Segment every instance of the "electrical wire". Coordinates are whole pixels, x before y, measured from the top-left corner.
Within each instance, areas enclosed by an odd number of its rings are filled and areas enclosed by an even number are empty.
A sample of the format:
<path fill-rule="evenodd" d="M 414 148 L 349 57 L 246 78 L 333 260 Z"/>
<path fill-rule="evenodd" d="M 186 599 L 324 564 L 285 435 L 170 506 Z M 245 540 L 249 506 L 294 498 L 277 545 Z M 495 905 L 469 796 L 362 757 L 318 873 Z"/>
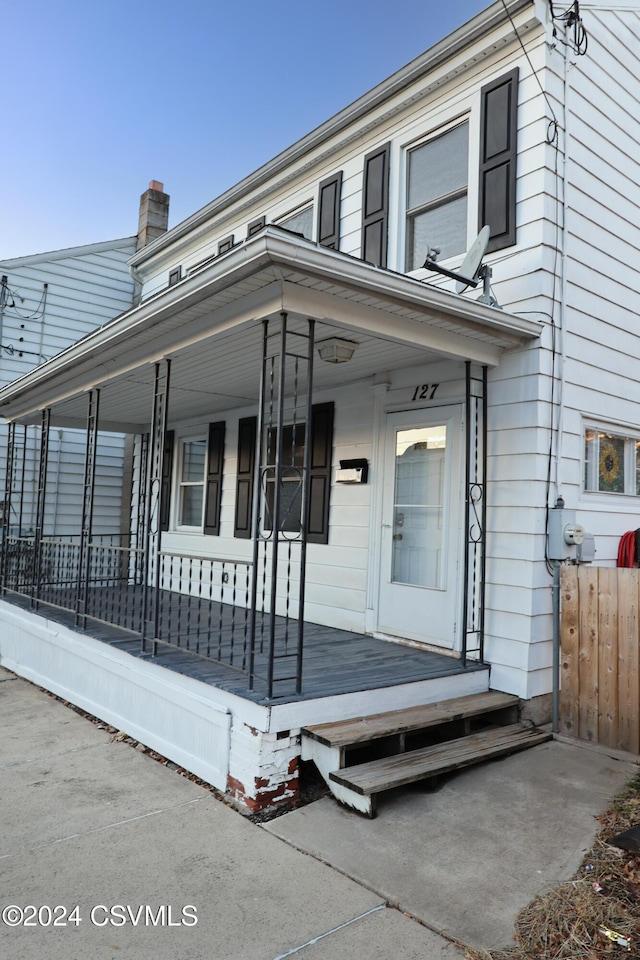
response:
<path fill-rule="evenodd" d="M 35 310 L 32 314 L 23 314 L 15 304 L 16 298 L 24 303 L 24 298 L 18 293 L 7 286 L 5 288 L 7 292 L 12 298 L 12 303 L 5 306 L 5 313 L 14 312 L 17 317 L 22 320 L 31 320 L 38 319 L 44 316 L 44 306 L 46 298 L 48 285 L 44 283 L 42 295 L 39 302 Z"/>
<path fill-rule="evenodd" d="M 550 511 L 550 495 L 551 491 L 554 442 L 558 442 L 557 433 L 560 423 L 559 411 L 555 415 L 556 397 L 556 370 L 558 358 L 558 329 L 555 318 L 558 265 L 560 250 L 560 234 L 565 225 L 560 223 L 559 156 L 559 139 L 560 125 L 550 100 L 544 88 L 507 6 L 505 0 L 501 1 L 516 36 L 544 98 L 551 115 L 547 128 L 546 141 L 554 150 L 554 175 L 556 216 L 552 290 L 551 295 L 551 311 L 547 313 L 543 311 L 525 311 L 525 313 L 537 313 L 548 317 L 550 322 L 551 338 L 551 378 L 549 443 L 545 487 L 545 563 L 549 573 L 554 572 L 548 555 L 548 546 Z M 574 21 L 570 18 L 576 16 L 580 20 L 577 0 L 572 8 L 556 19 L 564 18 L 566 23 L 571 25 Z M 551 15 L 555 20 L 553 6 L 550 0 Z"/>
<path fill-rule="evenodd" d="M 570 48 L 576 56 L 581 56 L 586 54 L 588 49 L 588 35 L 580 15 L 579 0 L 574 0 L 571 6 L 559 14 L 555 14 L 553 0 L 549 0 L 549 4 L 552 20 L 554 22 L 553 35 L 560 43 Z M 566 29 L 573 28 L 573 35 L 570 40 L 566 40 L 559 36 L 555 26 L 555 22 L 563 23 Z"/>
<path fill-rule="evenodd" d="M 557 142 L 559 133 L 559 126 L 557 118 L 549 97 L 540 80 L 538 73 L 535 68 L 528 53 L 516 25 L 506 4 L 506 0 L 502 0 L 502 4 L 513 29 L 515 35 L 521 47 L 546 103 L 552 118 L 548 121 L 546 141 L 550 144 Z"/>
<path fill-rule="evenodd" d="M 18 354 L 20 357 L 24 355 L 37 357 L 40 361 L 45 362 L 48 358 L 36 351 L 31 351 L 17 347 L 12 344 L 0 344 L 0 350 L 5 351 L 8 355 L 12 357 Z"/>

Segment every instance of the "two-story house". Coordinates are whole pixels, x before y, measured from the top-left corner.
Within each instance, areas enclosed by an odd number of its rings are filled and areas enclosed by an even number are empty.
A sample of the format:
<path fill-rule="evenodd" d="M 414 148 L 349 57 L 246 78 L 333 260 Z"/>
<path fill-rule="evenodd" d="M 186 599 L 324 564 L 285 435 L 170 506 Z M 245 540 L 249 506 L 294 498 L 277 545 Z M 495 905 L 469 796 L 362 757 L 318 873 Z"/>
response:
<path fill-rule="evenodd" d="M 620 533 L 633 526 L 640 495 L 640 393 L 634 371 L 640 351 L 637 269 L 638 138 L 640 2 L 584 2 L 565 11 L 544 0 L 508 0 L 494 4 L 198 212 L 136 253 L 129 263 L 143 293 L 138 305 L 0 391 L 0 408 L 16 436 L 22 423 L 40 422 L 45 440 L 58 423 L 87 425 L 85 494 L 76 550 L 44 551 L 37 521 L 33 539 L 5 538 L 2 662 L 131 733 L 252 808 L 295 794 L 301 727 L 494 689 L 528 700 L 548 697 L 552 687 L 549 515 L 560 495 L 595 539 L 598 561 L 613 562 Z M 134 437 L 130 538 L 116 549 L 94 541 L 97 435 L 110 430 Z M 50 468 L 45 441 L 40 462 L 41 489 Z M 477 287 L 433 270 L 433 263 L 477 283 Z M 16 480 L 6 499 L 19 498 L 20 477 Z M 44 619 L 54 609 L 66 628 Z"/>

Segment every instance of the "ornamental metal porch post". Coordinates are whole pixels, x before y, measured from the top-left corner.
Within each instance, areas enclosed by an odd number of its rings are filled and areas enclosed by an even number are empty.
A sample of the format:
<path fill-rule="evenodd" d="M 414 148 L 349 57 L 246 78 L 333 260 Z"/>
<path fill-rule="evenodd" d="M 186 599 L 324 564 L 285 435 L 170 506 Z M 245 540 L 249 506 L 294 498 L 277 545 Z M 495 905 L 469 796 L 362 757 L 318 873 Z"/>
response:
<path fill-rule="evenodd" d="M 9 536 L 9 531 L 14 467 L 15 437 L 16 425 L 12 420 L 8 425 L 7 456 L 6 461 L 5 490 L 3 512 L 2 537 L 0 579 L 2 594 L 5 595 L 8 564 L 7 563 Z"/>
<path fill-rule="evenodd" d="M 47 407 L 42 413 L 38 478 L 36 516 L 33 549 L 31 608 L 37 609 L 40 592 L 42 569 L 42 544 L 45 514 L 46 487 L 51 410 Z"/>
<path fill-rule="evenodd" d="M 304 631 L 304 611 L 311 435 L 313 350 L 314 346 L 314 321 L 309 319 L 307 333 L 290 329 L 288 314 L 283 310 L 276 333 L 270 334 L 268 318 L 263 321 L 263 344 L 257 431 L 257 450 L 252 517 L 253 555 L 253 572 L 251 592 L 249 671 L 250 690 L 254 688 L 257 679 L 265 681 L 267 698 L 273 698 L 276 684 L 294 683 L 296 694 L 302 691 L 302 666 Z M 296 543 L 299 547 L 300 578 L 297 598 L 298 604 L 295 637 L 290 629 L 291 618 L 293 548 Z M 257 656 L 264 657 L 266 651 L 265 675 L 261 677 L 256 668 Z M 298 409 L 301 391 L 307 391 L 302 418 Z M 295 461 L 304 435 L 303 464 Z M 285 612 L 276 620 L 276 608 L 279 599 Z M 285 425 L 285 404 L 293 409 Z M 300 363 L 306 363 L 306 375 L 300 373 Z M 278 596 L 278 580 L 283 587 L 283 596 Z M 289 442 L 285 450 L 285 431 Z M 258 580 L 262 591 L 258 597 Z"/>
<path fill-rule="evenodd" d="M 464 521 L 465 537 L 462 614 L 462 660 L 465 667 L 471 654 L 479 662 L 484 662 L 484 639 L 486 564 L 487 460 L 487 367 L 483 365 L 481 379 L 471 377 L 471 361 L 466 361 L 465 438 L 465 502 Z M 471 390 L 474 381 L 479 388 L 475 393 Z"/>
<path fill-rule="evenodd" d="M 76 625 L 86 629 L 91 562 L 91 546 L 94 500 L 100 390 L 89 391 L 88 400 L 83 489 L 82 520 L 78 561 L 76 592 L 76 612 L 75 621 Z"/>
<path fill-rule="evenodd" d="M 148 639 L 153 639 L 152 655 L 156 657 L 160 628 L 160 601 L 161 581 L 160 528 L 163 464 L 169 393 L 171 360 L 166 359 L 155 364 L 154 385 L 151 426 L 149 438 L 146 501 L 143 598 L 142 651 L 146 653 Z"/>

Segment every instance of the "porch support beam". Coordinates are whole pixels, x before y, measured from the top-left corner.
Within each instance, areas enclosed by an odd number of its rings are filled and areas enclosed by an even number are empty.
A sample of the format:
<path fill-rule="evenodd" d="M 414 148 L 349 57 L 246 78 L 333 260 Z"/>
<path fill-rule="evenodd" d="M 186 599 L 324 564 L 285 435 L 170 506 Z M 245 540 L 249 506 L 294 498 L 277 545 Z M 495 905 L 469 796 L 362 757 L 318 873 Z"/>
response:
<path fill-rule="evenodd" d="M 79 552 L 76 591 L 76 625 L 86 629 L 91 559 L 91 546 L 94 500 L 97 444 L 98 438 L 99 406 L 100 390 L 89 391 L 88 399 L 83 487 L 82 521 Z"/>
<path fill-rule="evenodd" d="M 479 662 L 484 662 L 484 638 L 486 566 L 487 476 L 487 392 L 488 386 L 487 367 L 483 366 L 480 380 L 472 378 L 471 364 L 468 360 L 465 366 L 465 494 L 464 527 L 465 533 L 462 614 L 462 660 L 465 667 L 470 654 Z M 480 395 L 472 390 L 473 382 L 480 385 Z"/>
<path fill-rule="evenodd" d="M 8 427 L 7 454 L 6 461 L 5 488 L 3 511 L 0 580 L 2 594 L 6 594 L 6 578 L 9 532 L 14 466 L 15 440 L 16 426 L 15 422 L 9 422 Z"/>
<path fill-rule="evenodd" d="M 306 583 L 306 566 L 310 501 L 310 477 L 312 438 L 311 430 L 312 420 L 314 356 L 315 352 L 315 323 L 314 319 L 308 319 L 307 381 L 306 440 L 304 449 L 301 530 L 301 546 L 299 592 L 298 632 L 297 639 L 297 670 L 296 693 L 300 694 L 302 690 L 302 672 L 304 637 L 304 622 Z"/>
<path fill-rule="evenodd" d="M 385 340 L 424 349 L 456 359 L 465 359 L 491 366 L 497 366 L 502 352 L 502 348 L 471 337 L 466 337 L 429 324 L 429 318 L 426 313 L 423 321 L 410 320 L 354 301 L 346 301 L 331 295 L 284 281 L 283 286 L 283 302 L 289 311 L 313 316 L 325 323 L 351 329 Z M 508 338 L 507 345 L 514 345 L 519 342 L 516 338 Z"/>
<path fill-rule="evenodd" d="M 40 591 L 42 568 L 42 544 L 45 514 L 46 488 L 51 408 L 47 408 L 42 411 L 37 496 L 36 512 L 33 549 L 33 560 L 31 584 L 31 609 L 37 609 Z"/>
<path fill-rule="evenodd" d="M 171 360 L 166 359 L 155 364 L 151 428 L 149 439 L 146 499 L 143 606 L 142 651 L 147 652 L 147 639 L 153 639 L 152 655 L 156 657 L 160 623 L 161 563 L 160 546 L 161 531 L 160 527 L 163 465 L 169 396 Z"/>
<path fill-rule="evenodd" d="M 121 433 L 135 435 L 145 432 L 148 428 L 148 423 L 135 423 L 120 421 L 100 420 L 100 429 L 101 433 Z M 62 416 L 57 414 L 54 407 L 51 413 L 51 428 L 86 430 L 86 417 Z M 33 415 L 18 418 L 19 423 L 32 425 L 40 422 L 40 418 Z"/>

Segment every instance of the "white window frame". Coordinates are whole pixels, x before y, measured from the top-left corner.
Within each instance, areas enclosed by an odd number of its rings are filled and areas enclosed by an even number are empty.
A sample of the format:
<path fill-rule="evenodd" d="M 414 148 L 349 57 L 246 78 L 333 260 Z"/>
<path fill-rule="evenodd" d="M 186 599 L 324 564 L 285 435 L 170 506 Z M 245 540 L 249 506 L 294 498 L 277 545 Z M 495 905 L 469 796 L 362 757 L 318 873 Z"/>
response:
<path fill-rule="evenodd" d="M 397 199 L 389 213 L 395 222 L 389 238 L 395 238 L 395 250 L 389 249 L 389 262 L 395 262 L 397 271 L 421 280 L 428 278 L 432 281 L 437 281 L 437 274 L 420 268 L 406 270 L 407 240 L 408 156 L 411 151 L 439 137 L 465 122 L 468 126 L 467 219 L 465 250 L 461 254 L 446 258 L 439 258 L 438 262 L 453 270 L 460 265 L 468 248 L 477 234 L 479 173 L 480 92 L 475 96 L 457 104 L 457 109 L 430 125 L 425 131 L 424 120 L 419 121 L 419 135 L 416 131 L 417 123 L 413 129 L 414 135 L 399 144 L 399 160 L 397 164 L 392 161 L 392 179 L 390 183 L 390 194 Z M 397 178 L 393 177 L 394 166 L 398 171 Z M 439 282 L 448 283 L 442 276 Z"/>
<path fill-rule="evenodd" d="M 311 209 L 312 214 L 311 237 L 304 239 L 314 240 L 316 228 L 316 214 L 315 205 L 313 199 L 308 199 L 275 219 L 273 223 L 286 229 L 289 229 L 285 222 Z"/>
<path fill-rule="evenodd" d="M 598 498 L 640 497 L 639 485 L 640 479 L 637 475 L 636 456 L 640 457 L 640 447 L 636 453 L 636 448 L 640 443 L 640 430 L 634 430 L 617 424 L 603 423 L 584 419 L 582 426 L 581 486 L 584 494 Z M 599 489 L 601 471 L 609 470 L 612 481 L 615 477 L 615 471 L 619 469 L 619 456 L 614 447 L 607 461 L 607 436 L 623 441 L 623 490 Z M 598 438 L 595 457 L 588 460 L 586 448 L 588 433 L 595 432 Z"/>
<path fill-rule="evenodd" d="M 199 432 L 191 434 L 184 434 L 176 437 L 177 452 L 173 488 L 175 492 L 173 499 L 174 517 L 174 530 L 182 532 L 192 532 L 203 533 L 205 509 L 208 444 L 208 438 L 206 433 Z M 186 481 L 182 479 L 184 459 L 184 452 L 186 444 L 200 441 L 204 443 L 205 449 L 205 456 L 202 481 Z M 182 516 L 182 490 L 187 486 L 191 487 L 200 486 L 203 490 L 201 520 L 199 525 L 185 524 L 181 522 Z"/>

